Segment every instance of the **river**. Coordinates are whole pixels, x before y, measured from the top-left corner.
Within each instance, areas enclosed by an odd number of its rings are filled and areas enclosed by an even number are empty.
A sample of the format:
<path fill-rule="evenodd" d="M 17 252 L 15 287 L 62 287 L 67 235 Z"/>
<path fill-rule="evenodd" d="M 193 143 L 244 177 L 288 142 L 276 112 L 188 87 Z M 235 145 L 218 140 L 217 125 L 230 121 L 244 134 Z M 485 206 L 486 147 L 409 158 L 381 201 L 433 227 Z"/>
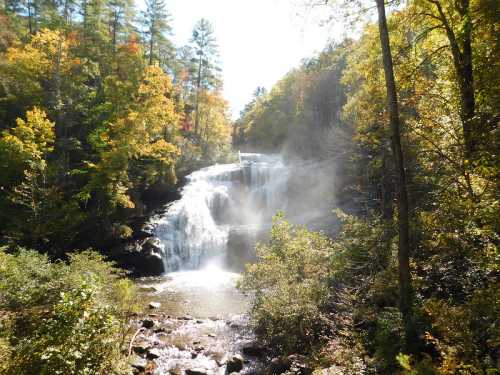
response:
<path fill-rule="evenodd" d="M 253 342 L 254 338 L 248 323 L 249 297 L 237 290 L 236 285 L 245 264 L 255 260 L 254 245 L 259 240 L 264 240 L 270 226 L 272 216 L 278 211 L 287 209 L 286 189 L 290 170 L 282 161 L 280 156 L 242 153 L 238 163 L 216 165 L 196 171 L 187 177 L 187 182 L 181 192 L 181 198 L 168 206 L 164 213 L 152 219 L 157 246 L 161 249 L 165 273 L 162 277 L 142 279 L 139 283 L 144 303 L 158 303 L 149 313 L 155 328 L 142 331 L 138 336 L 135 350 L 140 353 L 147 347 L 155 347 L 154 355 L 147 355 L 154 361 L 155 374 L 224 374 L 233 354 L 242 352 L 245 362 L 241 373 L 259 373 L 260 363 Z"/>

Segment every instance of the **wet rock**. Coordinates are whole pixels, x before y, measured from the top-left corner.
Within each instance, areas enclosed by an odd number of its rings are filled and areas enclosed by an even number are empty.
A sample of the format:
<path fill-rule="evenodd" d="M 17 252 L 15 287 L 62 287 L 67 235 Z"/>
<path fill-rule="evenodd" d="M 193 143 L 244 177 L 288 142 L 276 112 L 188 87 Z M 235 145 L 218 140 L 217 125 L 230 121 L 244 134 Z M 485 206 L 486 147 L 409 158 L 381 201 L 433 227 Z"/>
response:
<path fill-rule="evenodd" d="M 157 302 L 150 302 L 149 304 L 149 308 L 152 309 L 157 309 L 161 307 L 161 303 Z"/>
<path fill-rule="evenodd" d="M 242 370 L 244 361 L 242 356 L 238 354 L 235 354 L 230 357 L 227 362 L 226 368 L 226 372 L 229 374 L 235 372 L 237 373 Z"/>
<path fill-rule="evenodd" d="M 182 320 L 186 321 L 193 320 L 193 317 L 192 317 L 188 315 L 179 317 L 178 316 L 178 320 Z"/>
<path fill-rule="evenodd" d="M 186 375 L 208 375 L 208 373 L 206 369 L 200 368 L 195 368 L 191 369 L 187 369 L 185 372 Z"/>
<path fill-rule="evenodd" d="M 139 286 L 139 287 L 142 291 L 147 292 L 153 293 L 161 291 L 158 288 L 154 286 Z"/>
<path fill-rule="evenodd" d="M 135 354 L 143 354 L 147 352 L 148 350 L 148 346 L 146 345 L 135 345 L 131 347 Z"/>
<path fill-rule="evenodd" d="M 263 346 L 256 342 L 247 342 L 243 344 L 242 344 L 241 348 L 242 354 L 257 357 L 263 356 L 265 352 L 265 348 Z"/>
<path fill-rule="evenodd" d="M 155 322 L 153 319 L 144 319 L 142 325 L 145 328 L 150 329 L 154 327 L 156 323 Z"/>
<path fill-rule="evenodd" d="M 210 332 L 207 336 L 211 338 L 216 338 L 217 336 L 215 334 L 211 333 Z"/>
<path fill-rule="evenodd" d="M 155 359 L 160 357 L 160 353 L 159 349 L 153 348 L 149 348 L 146 353 L 146 357 L 151 360 Z"/>
<path fill-rule="evenodd" d="M 140 357 L 135 357 L 131 362 L 131 366 L 136 369 L 140 371 L 144 371 L 145 370 L 148 363 L 147 360 Z"/>
<path fill-rule="evenodd" d="M 291 363 L 286 359 L 285 359 L 277 357 L 271 360 L 269 367 L 270 373 L 274 375 L 278 375 L 288 371 L 291 367 Z"/>
<path fill-rule="evenodd" d="M 306 357 L 298 354 L 292 354 L 286 358 L 286 362 L 290 365 L 290 369 L 296 374 L 305 375 L 309 375 L 313 373 L 313 369 L 309 367 L 306 363 L 307 359 Z"/>

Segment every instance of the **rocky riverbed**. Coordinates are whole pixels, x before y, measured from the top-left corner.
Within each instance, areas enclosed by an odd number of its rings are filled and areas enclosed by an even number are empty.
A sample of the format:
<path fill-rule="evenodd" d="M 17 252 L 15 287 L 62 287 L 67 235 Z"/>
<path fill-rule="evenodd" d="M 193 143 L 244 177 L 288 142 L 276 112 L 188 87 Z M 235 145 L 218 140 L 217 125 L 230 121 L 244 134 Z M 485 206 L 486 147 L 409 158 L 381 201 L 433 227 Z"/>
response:
<path fill-rule="evenodd" d="M 136 336 L 131 346 L 131 362 L 136 374 L 214 375 L 219 374 L 229 374 L 234 372 L 242 374 L 264 374 L 264 359 L 267 351 L 256 342 L 248 325 L 248 318 L 243 315 L 237 315 L 229 319 L 220 319 L 215 317 L 203 319 L 199 319 L 189 316 L 172 317 L 163 313 L 152 313 L 147 316 L 135 319 L 134 323 L 139 332 Z"/>
<path fill-rule="evenodd" d="M 209 267 L 202 270 L 175 272 L 159 277 L 150 277 L 137 280 L 141 298 L 141 304 L 145 307 L 144 313 L 132 320 L 137 334 L 131 346 L 132 363 L 137 374 L 224 374 L 234 372 L 245 374 L 262 374 L 264 360 L 266 353 L 256 342 L 248 321 L 249 297 L 237 290 L 236 285 L 239 275 L 213 267 Z"/>
<path fill-rule="evenodd" d="M 255 339 L 248 315 L 250 298 L 237 289 L 236 284 L 240 275 L 214 267 L 209 267 L 202 270 L 175 272 L 159 277 L 150 277 L 137 280 L 144 312 L 134 318 L 132 322 L 136 335 L 130 347 L 130 360 L 136 374 L 145 375 L 217 375 L 237 373 L 242 374 L 280 374 L 285 372 L 306 375 L 311 373 L 300 356 L 293 356 L 285 358 L 272 358 L 272 349 L 262 345 Z"/>

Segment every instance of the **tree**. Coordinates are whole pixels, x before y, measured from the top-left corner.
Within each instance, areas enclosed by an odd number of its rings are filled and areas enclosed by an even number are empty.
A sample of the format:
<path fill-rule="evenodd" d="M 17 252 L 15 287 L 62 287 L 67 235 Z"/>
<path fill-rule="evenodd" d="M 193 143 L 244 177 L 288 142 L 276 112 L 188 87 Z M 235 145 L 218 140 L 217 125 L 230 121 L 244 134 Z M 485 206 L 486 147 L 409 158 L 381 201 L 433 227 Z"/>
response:
<path fill-rule="evenodd" d="M 111 40 L 113 52 L 116 52 L 116 48 L 117 44 L 120 39 L 120 34 L 126 31 L 131 28 L 131 17 L 132 9 L 133 5 L 131 0 L 109 0 L 108 4 L 109 21 L 111 32 Z"/>
<path fill-rule="evenodd" d="M 159 61 L 160 57 L 159 52 L 163 46 L 171 47 L 171 42 L 167 39 L 165 34 L 170 33 L 171 28 L 168 22 L 168 14 L 165 8 L 165 0 L 146 0 L 146 10 L 143 14 L 143 24 L 145 28 L 144 32 L 148 39 L 148 53 L 149 65 L 152 65 L 155 59 Z"/>
<path fill-rule="evenodd" d="M 218 56 L 216 40 L 214 34 L 213 26 L 205 19 L 201 19 L 196 24 L 192 33 L 191 43 L 197 60 L 196 89 L 195 106 L 195 119 L 194 123 L 195 127 L 195 134 L 199 134 L 200 130 L 200 99 L 201 91 L 216 87 L 219 81 L 217 75 L 218 68 L 216 60 Z"/>
<path fill-rule="evenodd" d="M 414 351 L 417 339 L 413 315 L 413 310 L 411 277 L 409 261 L 410 248 L 409 231 L 409 209 L 405 165 L 401 140 L 400 121 L 396 85 L 394 75 L 393 64 L 388 31 L 384 0 L 376 0 L 378 15 L 379 33 L 382 50 L 382 54 L 385 76 L 387 95 L 387 101 L 389 116 L 389 123 L 391 131 L 391 144 L 395 160 L 398 182 L 397 186 L 398 194 L 398 231 L 399 235 L 398 256 L 399 283 L 400 293 L 400 307 L 404 322 L 406 346 L 408 350 Z"/>
<path fill-rule="evenodd" d="M 473 128 L 479 124 L 475 118 L 475 95 L 473 71 L 473 51 L 472 47 L 474 26 L 473 21 L 474 13 L 471 8 L 471 0 L 461 0 L 454 2 L 444 2 L 440 0 L 419 0 L 414 2 L 419 9 L 418 13 L 426 18 L 431 22 L 428 30 L 443 30 L 448 40 L 448 46 L 452 56 L 456 79 L 460 94 L 460 115 L 462 123 L 466 159 L 472 160 L 475 149 L 475 133 L 481 134 L 478 130 Z"/>

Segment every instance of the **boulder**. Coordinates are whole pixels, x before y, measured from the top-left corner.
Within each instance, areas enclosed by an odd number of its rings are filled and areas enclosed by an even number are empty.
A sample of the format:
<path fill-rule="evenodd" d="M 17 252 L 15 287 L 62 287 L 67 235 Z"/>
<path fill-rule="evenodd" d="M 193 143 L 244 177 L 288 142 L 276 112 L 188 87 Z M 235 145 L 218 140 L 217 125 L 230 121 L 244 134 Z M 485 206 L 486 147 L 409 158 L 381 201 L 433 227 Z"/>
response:
<path fill-rule="evenodd" d="M 241 348 L 242 354 L 250 356 L 259 357 L 265 354 L 265 349 L 263 346 L 256 342 L 250 341 L 252 342 L 247 342 L 243 344 L 242 344 Z"/>
<path fill-rule="evenodd" d="M 141 343 L 136 343 L 136 344 L 132 346 L 132 350 L 136 353 L 140 355 L 146 353 L 149 347 L 149 344 L 145 342 L 139 342 Z"/>
<path fill-rule="evenodd" d="M 234 372 L 238 372 L 242 370 L 244 361 L 242 356 L 238 354 L 234 354 L 227 360 L 226 367 L 226 372 L 229 374 Z"/>
<path fill-rule="evenodd" d="M 156 323 L 155 322 L 153 319 L 147 319 L 147 318 L 143 320 L 142 326 L 147 329 L 150 329 L 154 327 Z"/>
<path fill-rule="evenodd" d="M 157 309 L 161 307 L 161 303 L 157 302 L 150 302 L 149 304 L 149 308 L 152 309 Z"/>
<path fill-rule="evenodd" d="M 146 357 L 151 360 L 155 359 L 160 357 L 160 353 L 159 349 L 155 348 L 148 348 L 147 352 L 146 353 Z"/>
<path fill-rule="evenodd" d="M 208 373 L 206 369 L 200 368 L 195 368 L 191 369 L 187 369 L 185 372 L 186 375 L 208 375 Z"/>
<path fill-rule="evenodd" d="M 271 360 L 271 361 L 269 365 L 269 372 L 274 375 L 277 375 L 282 374 L 286 372 L 290 369 L 291 365 L 291 363 L 286 359 L 276 357 Z"/>
<path fill-rule="evenodd" d="M 292 354 L 286 358 L 286 362 L 290 364 L 290 367 L 293 372 L 297 374 L 304 375 L 309 375 L 313 373 L 313 369 L 308 366 L 306 357 L 298 354 Z"/>
<path fill-rule="evenodd" d="M 140 371 L 144 371 L 145 370 L 148 363 L 147 360 L 140 357 L 135 357 L 130 363 L 132 367 Z"/>

